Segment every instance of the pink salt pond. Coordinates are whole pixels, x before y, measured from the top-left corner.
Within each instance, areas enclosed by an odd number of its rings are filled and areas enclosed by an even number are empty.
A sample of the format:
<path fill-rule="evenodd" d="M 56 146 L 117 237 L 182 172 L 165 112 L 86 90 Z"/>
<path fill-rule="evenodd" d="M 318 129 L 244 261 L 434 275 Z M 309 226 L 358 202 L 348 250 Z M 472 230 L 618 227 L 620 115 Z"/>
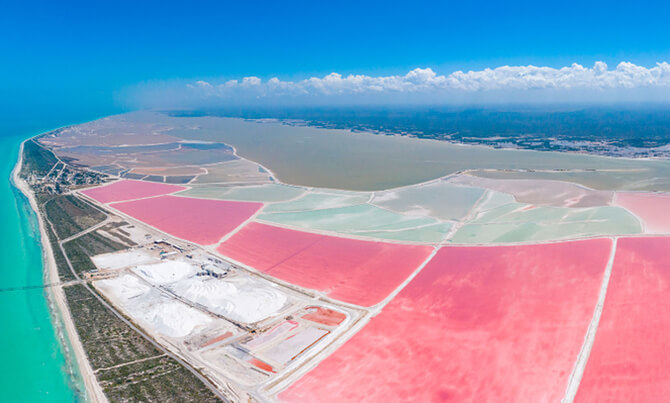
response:
<path fill-rule="evenodd" d="M 602 314 L 594 343 L 575 401 L 580 402 L 604 401 L 609 402 L 656 402 L 667 401 L 670 394 L 670 379 L 667 372 L 670 367 L 670 344 L 667 336 L 670 331 L 670 309 L 667 301 L 670 294 L 670 263 L 667 254 L 670 249 L 670 237 L 619 238 L 616 254 Z"/>
<path fill-rule="evenodd" d="M 407 402 L 463 401 L 474 402 L 540 402 L 559 401 L 563 398 L 568 380 L 594 311 L 612 243 L 609 239 L 538 245 L 485 247 L 446 247 L 363 329 L 310 372 L 278 396 L 282 402 Z"/>
<path fill-rule="evenodd" d="M 185 187 L 174 185 L 161 183 L 149 182 L 134 180 L 122 180 L 106 185 L 81 191 L 85 195 L 103 204 L 114 202 L 138 199 L 163 195 L 185 190 Z"/>
<path fill-rule="evenodd" d="M 406 245 L 350 239 L 292 230 L 253 222 L 244 227 L 218 248 L 220 253 L 246 265 L 290 283 L 324 292 L 334 299 L 365 306 L 371 306 L 383 300 L 428 258 L 434 248 L 428 246 Z"/>
<path fill-rule="evenodd" d="M 173 196 L 161 196 L 152 198 L 110 204 L 119 211 L 169 234 L 182 239 L 203 245 L 217 244 L 226 234 L 232 231 L 246 221 L 262 207 L 262 203 L 225 201 L 201 199 Z"/>
<path fill-rule="evenodd" d="M 670 194 L 646 193 L 620 192 L 616 194 L 615 201 L 616 205 L 626 208 L 643 221 L 644 226 L 646 231 L 650 233 L 670 233 Z"/>

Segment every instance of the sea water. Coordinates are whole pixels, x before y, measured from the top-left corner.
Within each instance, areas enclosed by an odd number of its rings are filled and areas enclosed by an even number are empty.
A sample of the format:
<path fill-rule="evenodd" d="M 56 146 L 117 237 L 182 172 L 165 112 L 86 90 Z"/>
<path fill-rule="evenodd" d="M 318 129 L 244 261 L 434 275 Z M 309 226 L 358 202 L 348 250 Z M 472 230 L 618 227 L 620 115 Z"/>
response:
<path fill-rule="evenodd" d="M 45 284 L 40 235 L 37 218 L 30 206 L 28 200 L 11 182 L 11 174 L 18 157 L 20 143 L 25 139 L 51 128 L 88 119 L 96 116 L 71 116 L 67 118 L 52 116 L 39 121 L 33 117 L 8 123 L 9 117 L 0 115 L 0 369 L 0 402 L 72 402 L 87 400 L 81 379 L 58 313 L 50 301 L 50 289 L 40 288 L 20 289 Z"/>

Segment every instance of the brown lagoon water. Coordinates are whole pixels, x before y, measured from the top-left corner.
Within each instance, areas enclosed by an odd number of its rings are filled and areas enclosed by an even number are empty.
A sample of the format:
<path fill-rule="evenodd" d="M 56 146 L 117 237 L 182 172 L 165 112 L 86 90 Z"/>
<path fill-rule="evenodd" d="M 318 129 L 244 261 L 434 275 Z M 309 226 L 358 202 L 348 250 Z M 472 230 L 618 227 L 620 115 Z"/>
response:
<path fill-rule="evenodd" d="M 612 187 L 624 189 L 670 190 L 670 161 L 653 161 L 618 159 L 581 154 L 491 148 L 480 146 L 466 146 L 437 141 L 366 133 L 353 133 L 343 130 L 291 126 L 273 122 L 259 122 L 228 118 L 204 117 L 172 117 L 156 113 L 133 113 L 120 118 L 162 124 L 171 127 L 170 134 L 187 139 L 225 142 L 235 147 L 240 155 L 260 163 L 270 169 L 284 182 L 301 185 L 356 190 L 377 190 L 398 187 L 425 181 L 464 170 L 479 169 L 517 170 L 553 170 L 552 178 L 569 180 L 573 177 L 592 187 Z M 533 172 L 524 174 L 529 177 L 546 174 Z M 569 174 L 566 170 L 587 172 Z"/>

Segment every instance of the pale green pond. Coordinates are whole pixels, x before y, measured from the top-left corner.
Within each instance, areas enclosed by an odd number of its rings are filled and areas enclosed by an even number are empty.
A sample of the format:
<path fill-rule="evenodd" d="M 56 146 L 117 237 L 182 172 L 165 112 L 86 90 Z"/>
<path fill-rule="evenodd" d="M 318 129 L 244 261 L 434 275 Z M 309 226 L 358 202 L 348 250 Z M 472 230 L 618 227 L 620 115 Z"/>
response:
<path fill-rule="evenodd" d="M 472 207 L 486 191 L 482 188 L 458 186 L 442 181 L 432 183 L 420 186 L 376 193 L 372 203 L 395 211 L 406 213 L 418 212 L 445 220 L 459 220 L 466 216 Z"/>
<path fill-rule="evenodd" d="M 556 180 L 575 183 L 597 190 L 670 191 L 670 173 L 668 169 L 668 161 L 635 161 L 640 165 L 625 171 L 593 171 L 571 172 L 564 171 L 546 172 L 491 171 L 477 171 L 471 173 L 474 175 L 494 179 L 523 179 L 546 180 Z"/>
<path fill-rule="evenodd" d="M 435 219 L 427 217 L 402 215 L 366 204 L 361 204 L 347 207 L 284 213 L 263 213 L 258 216 L 259 220 L 307 229 L 329 231 L 338 233 L 363 235 L 391 239 L 400 239 L 433 242 L 439 242 L 449 230 L 450 224 L 439 226 L 440 222 Z M 401 234 L 398 232 L 410 230 L 414 231 L 420 229 L 416 227 L 425 228 L 417 232 L 419 239 L 412 238 L 412 233 Z"/>
<path fill-rule="evenodd" d="M 423 227 L 399 231 L 364 231 L 356 233 L 354 235 L 383 239 L 412 242 L 420 242 L 435 243 L 440 242 L 444 239 L 454 225 L 451 223 L 444 222 Z"/>
<path fill-rule="evenodd" d="M 268 213 L 281 212 L 296 212 L 314 210 L 327 209 L 343 207 L 366 203 L 370 196 L 367 194 L 350 194 L 318 193 L 309 193 L 295 200 L 287 202 L 268 205 L 263 211 Z"/>
<path fill-rule="evenodd" d="M 642 231 L 639 221 L 625 209 L 610 206 L 582 208 L 539 207 L 515 202 L 512 196 L 496 192 L 490 192 L 489 196 L 477 208 L 477 214 L 456 232 L 450 241 L 454 243 L 483 243 L 544 241 L 595 236 L 638 234 Z"/>
<path fill-rule="evenodd" d="M 277 202 L 286 201 L 298 197 L 306 191 L 297 187 L 274 184 L 266 184 L 268 185 L 250 186 L 236 186 L 214 185 L 194 185 L 191 189 L 178 193 L 179 196 L 225 200 L 242 201 L 269 202 Z"/>

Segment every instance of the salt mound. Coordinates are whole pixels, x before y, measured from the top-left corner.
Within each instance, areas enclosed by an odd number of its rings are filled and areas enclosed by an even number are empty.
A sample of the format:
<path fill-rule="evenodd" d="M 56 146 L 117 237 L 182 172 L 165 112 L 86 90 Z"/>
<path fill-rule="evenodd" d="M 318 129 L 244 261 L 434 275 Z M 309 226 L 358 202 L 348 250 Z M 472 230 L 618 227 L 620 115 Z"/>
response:
<path fill-rule="evenodd" d="M 195 277 L 169 286 L 176 294 L 188 300 L 202 305 L 212 312 L 219 314 L 236 321 L 244 323 L 254 323 L 265 319 L 281 310 L 287 299 L 285 294 L 260 281 L 247 278 L 235 279 L 219 279 Z"/>
<path fill-rule="evenodd" d="M 141 251 L 125 251 L 127 252 L 102 254 L 92 257 L 94 264 L 100 269 L 118 269 L 130 266 L 157 262 L 157 259 Z"/>
<path fill-rule="evenodd" d="M 142 325 L 168 337 L 183 337 L 191 333 L 198 328 L 202 328 L 213 320 L 207 315 L 181 302 L 170 300 L 151 287 L 145 284 L 138 278 L 130 274 L 125 274 L 117 278 L 99 281 L 95 284 L 101 291 L 122 306 L 125 311 Z M 152 266 L 164 266 L 163 264 Z"/>
<path fill-rule="evenodd" d="M 194 329 L 203 327 L 212 321 L 210 317 L 199 311 L 180 302 L 161 302 L 153 305 L 141 314 L 141 319 L 151 324 L 156 331 L 170 337 L 183 337 L 191 333 Z"/>
<path fill-rule="evenodd" d="M 161 285 L 170 283 L 184 279 L 193 276 L 197 271 L 195 267 L 188 263 L 183 261 L 165 261 L 158 264 L 139 266 L 133 269 L 133 271 L 148 281 L 153 284 Z"/>
<path fill-rule="evenodd" d="M 96 286 L 105 292 L 114 296 L 125 303 L 129 299 L 137 297 L 146 293 L 150 290 L 150 287 L 143 283 L 135 276 L 129 274 L 125 274 L 116 278 L 97 281 Z"/>

